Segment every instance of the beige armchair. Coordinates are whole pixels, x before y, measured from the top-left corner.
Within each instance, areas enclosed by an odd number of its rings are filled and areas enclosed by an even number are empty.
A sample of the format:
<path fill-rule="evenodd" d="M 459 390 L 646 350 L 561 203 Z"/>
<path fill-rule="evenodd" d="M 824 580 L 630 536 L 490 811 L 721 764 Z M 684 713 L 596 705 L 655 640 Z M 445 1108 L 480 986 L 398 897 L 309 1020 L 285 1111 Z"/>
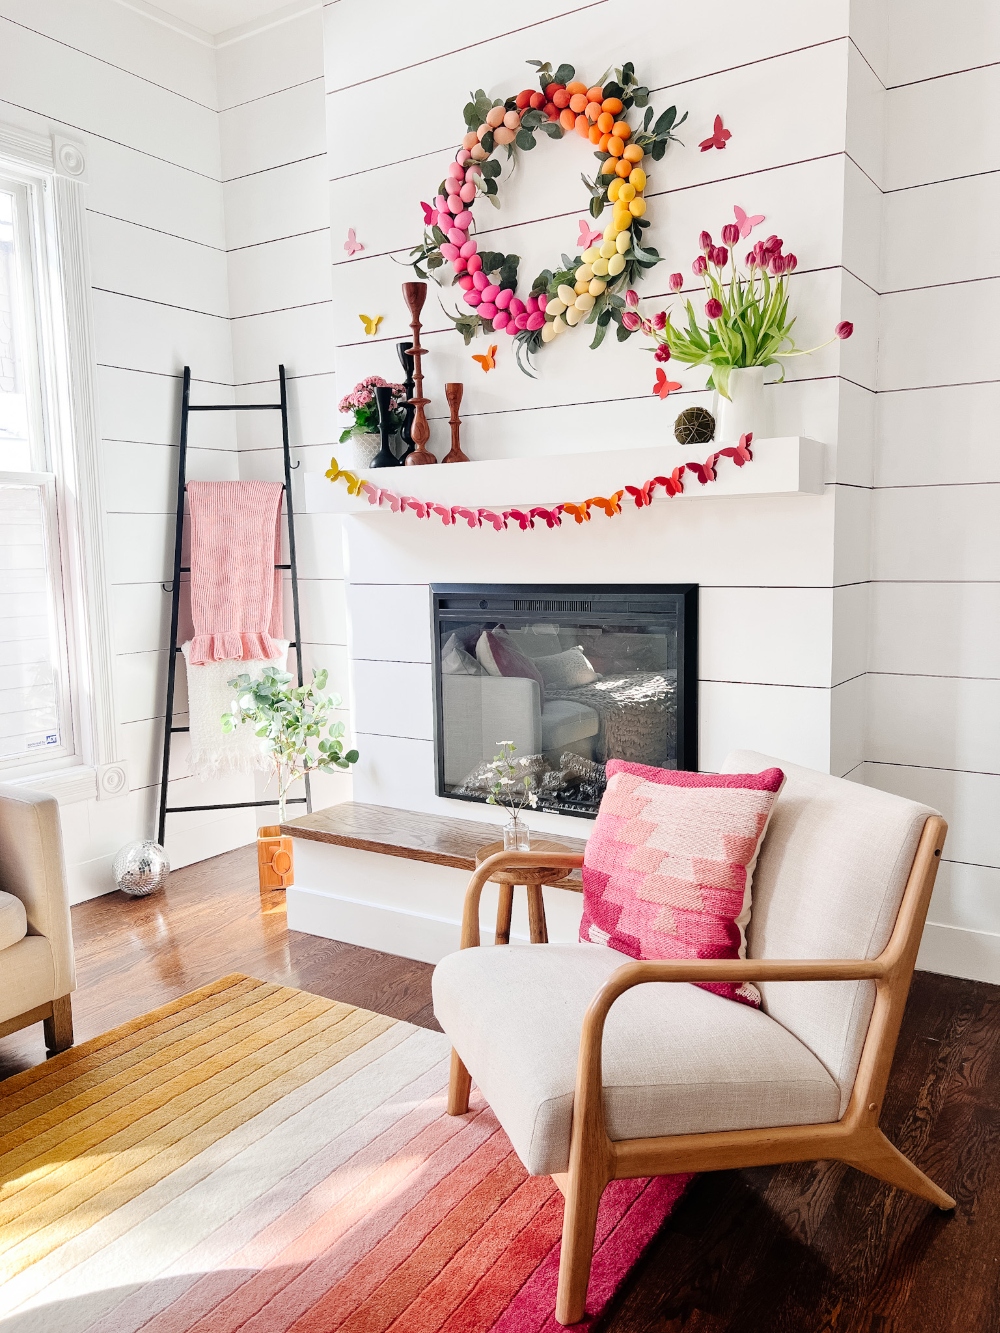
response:
<path fill-rule="evenodd" d="M 756 867 L 746 961 L 635 961 L 594 943 L 479 948 L 479 899 L 486 880 L 503 864 L 539 864 L 533 853 L 499 853 L 476 870 L 466 898 L 461 951 L 439 963 L 433 981 L 435 1015 L 453 1043 L 449 1112 L 463 1114 L 474 1078 L 531 1175 L 551 1174 L 566 1197 L 556 1318 L 570 1325 L 584 1316 L 599 1199 L 611 1179 L 833 1158 L 950 1210 L 955 1202 L 892 1145 L 877 1124 L 946 828 L 943 818 L 917 803 L 751 752 L 730 754 L 723 771 L 748 772 L 780 765 L 788 778 L 775 807 Z M 728 1001 L 689 983 L 706 980 L 754 981 L 763 995 L 760 1011 Z M 580 865 L 582 857 L 545 855 L 544 864 Z"/>
<path fill-rule="evenodd" d="M 73 1045 L 71 994 L 76 985 L 68 894 L 64 868 L 58 805 L 53 797 L 20 787 L 0 784 L 0 1038 L 36 1022 L 43 1021 L 46 1047 L 50 1056 Z"/>

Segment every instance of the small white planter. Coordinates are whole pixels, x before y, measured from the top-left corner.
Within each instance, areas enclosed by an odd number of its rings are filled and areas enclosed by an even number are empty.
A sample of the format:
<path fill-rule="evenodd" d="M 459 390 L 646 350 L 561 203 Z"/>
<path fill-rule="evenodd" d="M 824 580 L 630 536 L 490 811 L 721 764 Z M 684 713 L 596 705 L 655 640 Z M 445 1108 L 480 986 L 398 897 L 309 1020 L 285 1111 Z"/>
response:
<path fill-rule="evenodd" d="M 370 468 L 372 461 L 380 450 L 381 442 L 379 433 L 354 430 L 348 440 L 337 446 L 336 455 L 340 467 L 357 471 Z"/>
<path fill-rule="evenodd" d="M 771 433 L 770 412 L 763 392 L 766 367 L 732 368 L 729 378 L 729 399 L 716 391 L 713 409 L 716 420 L 715 441 L 727 445 L 736 445 L 743 434 L 750 433 L 757 439 L 768 438 Z"/>

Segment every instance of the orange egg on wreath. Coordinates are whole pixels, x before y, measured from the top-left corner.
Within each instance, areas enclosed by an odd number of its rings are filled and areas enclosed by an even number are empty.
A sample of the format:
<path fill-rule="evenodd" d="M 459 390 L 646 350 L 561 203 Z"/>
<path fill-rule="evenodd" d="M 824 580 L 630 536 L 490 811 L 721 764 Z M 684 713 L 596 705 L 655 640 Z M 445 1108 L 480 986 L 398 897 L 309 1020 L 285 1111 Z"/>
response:
<path fill-rule="evenodd" d="M 686 119 L 673 105 L 657 117 L 645 86 L 638 84 L 631 61 L 613 72 L 613 77 L 599 85 L 584 84 L 572 65 L 529 61 L 537 69 L 539 85 L 497 100 L 478 90 L 463 109 L 467 131 L 432 203 L 422 203 L 425 226 L 423 243 L 411 250 L 412 264 L 419 278 L 451 276 L 468 311 L 449 316 L 468 345 L 477 334 L 505 333 L 513 337 L 518 365 L 527 372 L 534 352 L 578 325 L 594 325 L 591 349 L 599 346 L 613 323 L 620 342 L 631 335 L 623 321 L 625 289 L 633 288 L 661 258 L 655 248 L 643 244 L 643 233 L 650 224 L 644 198 L 652 165 L 662 159 L 677 127 Z M 574 257 L 563 253 L 557 265 L 542 270 L 519 295 L 519 256 L 479 247 L 473 209 L 484 196 L 497 208 L 504 149 L 509 163 L 536 147 L 538 134 L 557 141 L 573 130 L 591 146 L 599 164 L 592 179 L 584 176 L 591 216 L 599 219 L 609 205 L 613 211 L 600 240 Z M 627 117 L 641 111 L 634 125 Z"/>

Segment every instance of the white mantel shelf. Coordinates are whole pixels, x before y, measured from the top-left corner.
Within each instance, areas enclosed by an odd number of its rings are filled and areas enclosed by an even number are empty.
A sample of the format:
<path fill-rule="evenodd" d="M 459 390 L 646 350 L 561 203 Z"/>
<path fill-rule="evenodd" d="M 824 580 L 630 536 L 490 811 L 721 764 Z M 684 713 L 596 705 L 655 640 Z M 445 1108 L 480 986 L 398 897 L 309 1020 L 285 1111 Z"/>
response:
<path fill-rule="evenodd" d="M 541 506 L 608 495 L 627 484 L 640 486 L 653 476 L 667 475 L 684 462 L 705 460 L 719 445 L 684 446 L 674 445 L 481 461 L 455 465 L 366 470 L 359 475 L 391 491 L 450 506 L 461 505 L 487 508 Z M 719 460 L 716 482 L 702 486 L 693 472 L 685 475 L 685 491 L 674 500 L 822 494 L 824 445 L 804 437 L 783 437 L 753 441 L 753 461 L 740 468 L 729 459 Z M 374 507 L 362 497 L 351 496 L 343 483 L 332 484 L 322 473 L 308 472 L 304 479 L 305 512 L 368 515 L 392 513 L 388 506 Z M 656 503 L 670 499 L 658 487 Z"/>

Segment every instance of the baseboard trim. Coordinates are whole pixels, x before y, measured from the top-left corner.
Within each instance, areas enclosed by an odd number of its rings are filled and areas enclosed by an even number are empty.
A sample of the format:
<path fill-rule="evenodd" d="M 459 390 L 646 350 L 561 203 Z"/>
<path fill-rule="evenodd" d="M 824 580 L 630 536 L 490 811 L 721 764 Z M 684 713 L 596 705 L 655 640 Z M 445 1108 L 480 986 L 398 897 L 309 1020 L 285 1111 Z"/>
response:
<path fill-rule="evenodd" d="M 916 965 L 917 969 L 994 984 L 1000 984 L 1000 934 L 978 931 L 929 922 L 925 927 Z"/>

